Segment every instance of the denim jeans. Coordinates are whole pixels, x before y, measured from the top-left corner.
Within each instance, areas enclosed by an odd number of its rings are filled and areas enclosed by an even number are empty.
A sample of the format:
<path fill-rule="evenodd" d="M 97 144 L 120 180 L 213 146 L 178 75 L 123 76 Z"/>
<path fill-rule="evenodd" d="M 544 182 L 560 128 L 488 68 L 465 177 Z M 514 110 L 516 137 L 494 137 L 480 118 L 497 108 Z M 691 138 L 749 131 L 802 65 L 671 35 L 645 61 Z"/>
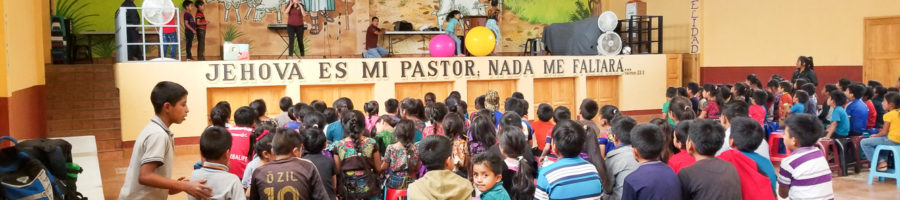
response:
<path fill-rule="evenodd" d="M 861 140 L 860 144 L 861 148 L 865 155 L 869 160 L 873 160 L 874 150 L 878 145 L 900 145 L 900 144 L 896 143 L 892 141 L 886 136 L 880 137 L 872 137 Z M 880 154 L 879 161 L 887 159 L 887 154 Z"/>
<path fill-rule="evenodd" d="M 165 52 L 164 53 L 165 57 L 176 59 L 177 53 L 177 45 L 164 45 Z M 177 36 L 178 36 L 177 32 L 172 32 L 174 33 L 164 33 L 163 38 L 164 36 L 164 42 L 168 43 L 173 42 L 177 42 Z"/>
<path fill-rule="evenodd" d="M 377 47 L 369 49 L 367 51 L 363 53 L 364 58 L 380 58 L 388 54 L 388 51 L 385 49 L 379 46 L 375 46 Z"/>

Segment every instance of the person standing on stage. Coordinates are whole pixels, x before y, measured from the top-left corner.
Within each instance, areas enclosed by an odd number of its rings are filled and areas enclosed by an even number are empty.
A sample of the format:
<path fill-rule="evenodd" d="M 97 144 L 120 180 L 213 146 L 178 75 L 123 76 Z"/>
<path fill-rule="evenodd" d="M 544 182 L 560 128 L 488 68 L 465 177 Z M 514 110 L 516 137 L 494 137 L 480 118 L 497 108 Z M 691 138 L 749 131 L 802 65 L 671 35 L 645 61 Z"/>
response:
<path fill-rule="evenodd" d="M 198 60 L 203 61 L 205 60 L 204 51 L 205 53 L 205 39 L 208 22 L 205 17 L 204 13 L 205 3 L 203 0 L 199 0 L 195 2 L 196 9 L 195 18 L 195 22 L 197 27 L 196 31 L 198 44 L 197 48 L 197 52 Z"/>
<path fill-rule="evenodd" d="M 139 14 L 136 9 L 130 9 L 126 11 L 125 19 L 127 25 L 140 25 L 141 18 Z M 141 45 L 127 45 L 128 51 L 128 60 L 143 60 L 142 54 Z M 139 42 L 139 35 L 136 27 L 127 27 L 126 30 L 127 43 L 135 43 Z M 134 0 L 125 0 L 120 7 L 127 7 L 132 8 L 137 7 L 134 2 Z M 118 16 L 118 10 L 116 15 Z"/>
<path fill-rule="evenodd" d="M 499 8 L 499 0 L 490 0 L 491 6 L 487 10 L 487 14 L 488 18 L 486 22 L 485 27 L 486 27 L 494 32 L 496 40 L 496 45 L 494 49 L 495 51 L 499 49 L 499 45 L 501 38 L 501 32 L 499 27 L 499 23 L 501 18 L 501 12 Z"/>
<path fill-rule="evenodd" d="M 303 19 L 306 14 L 305 8 L 304 4 L 300 3 L 300 0 L 292 0 L 284 7 L 283 13 L 288 13 L 288 23 L 287 27 L 288 37 L 288 53 L 289 57 L 293 57 L 294 38 L 296 37 L 297 42 L 301 59 L 305 54 L 303 43 L 304 19 Z"/>
<path fill-rule="evenodd" d="M 184 9 L 183 19 L 184 21 L 183 26 L 184 24 L 184 32 L 186 51 L 187 56 L 185 60 L 190 61 L 193 59 L 191 51 L 192 49 L 192 44 L 195 37 L 197 27 L 194 16 L 190 13 L 194 12 L 195 7 L 193 1 L 187 0 L 183 2 L 182 6 Z"/>
<path fill-rule="evenodd" d="M 379 19 L 378 17 L 374 17 L 371 19 L 371 23 L 367 30 L 366 35 L 366 52 L 363 53 L 363 57 L 368 58 L 380 58 L 388 54 L 388 51 L 382 47 L 378 46 L 377 42 L 379 37 L 384 34 L 384 30 L 378 27 Z"/>

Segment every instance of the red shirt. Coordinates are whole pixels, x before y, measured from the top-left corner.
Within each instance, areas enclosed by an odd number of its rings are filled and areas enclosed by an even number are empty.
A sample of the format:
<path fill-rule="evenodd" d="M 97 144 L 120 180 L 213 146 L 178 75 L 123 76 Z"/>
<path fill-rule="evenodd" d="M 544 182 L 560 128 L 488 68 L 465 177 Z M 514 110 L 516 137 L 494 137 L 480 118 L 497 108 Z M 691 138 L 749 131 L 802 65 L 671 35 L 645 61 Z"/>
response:
<path fill-rule="evenodd" d="M 381 31 L 383 31 L 381 29 L 373 25 L 371 25 L 367 28 L 366 37 L 366 49 L 370 49 L 378 47 L 377 46 L 378 35 L 374 32 Z"/>
<path fill-rule="evenodd" d="M 864 102 L 868 108 L 869 113 L 868 111 L 867 126 L 865 127 L 870 128 L 874 128 L 876 123 L 877 116 L 877 112 L 871 100 L 868 100 Z"/>
<path fill-rule="evenodd" d="M 538 120 L 534 120 L 530 122 L 534 131 L 534 139 L 536 139 L 539 149 L 543 150 L 545 147 L 546 137 L 548 137 L 551 135 L 552 129 L 554 125 L 552 122 L 548 121 L 546 122 Z"/>
<path fill-rule="evenodd" d="M 769 177 L 760 172 L 755 161 L 744 155 L 739 151 L 735 149 L 731 149 L 724 152 L 717 157 L 718 158 L 733 164 L 738 174 L 741 185 L 741 192 L 743 199 L 762 199 L 775 200 L 774 193 Z"/>
<path fill-rule="evenodd" d="M 302 17 L 302 12 L 298 9 L 293 8 L 288 10 L 288 25 L 293 26 L 302 26 L 304 22 L 303 15 Z"/>
<path fill-rule="evenodd" d="M 677 174 L 681 169 L 691 165 L 695 163 L 696 162 L 695 158 L 690 155 L 686 150 L 682 150 L 682 151 L 676 154 L 669 158 L 669 160 L 668 164 L 674 171 Z"/>
<path fill-rule="evenodd" d="M 763 125 L 765 120 L 766 110 L 763 106 L 759 105 L 753 105 L 749 107 L 749 114 L 751 118 Z"/>
<path fill-rule="evenodd" d="M 245 168 L 249 161 L 248 154 L 250 147 L 250 142 L 249 138 L 253 128 L 247 127 L 240 127 L 234 126 L 227 129 L 229 133 L 231 133 L 232 138 L 232 142 L 231 151 L 229 157 L 229 173 L 236 174 L 240 180 L 244 173 Z"/>
<path fill-rule="evenodd" d="M 199 25 L 207 22 L 205 18 L 205 14 L 204 16 L 203 12 L 198 11 L 197 13 L 196 11 L 196 15 L 195 17 L 197 25 L 198 23 L 197 27 L 198 29 L 202 29 L 205 30 L 207 26 L 208 25 Z"/>
<path fill-rule="evenodd" d="M 791 95 L 787 93 L 783 93 L 780 99 L 779 111 L 779 115 L 785 118 L 787 114 L 790 110 L 790 105 L 791 107 L 794 103 L 793 104 L 793 99 Z"/>
<path fill-rule="evenodd" d="M 169 34 L 167 33 L 172 33 L 176 32 L 176 27 L 164 27 L 163 29 L 163 33 Z M 177 17 L 173 16 L 173 18 L 165 25 L 175 25 L 175 22 Z"/>

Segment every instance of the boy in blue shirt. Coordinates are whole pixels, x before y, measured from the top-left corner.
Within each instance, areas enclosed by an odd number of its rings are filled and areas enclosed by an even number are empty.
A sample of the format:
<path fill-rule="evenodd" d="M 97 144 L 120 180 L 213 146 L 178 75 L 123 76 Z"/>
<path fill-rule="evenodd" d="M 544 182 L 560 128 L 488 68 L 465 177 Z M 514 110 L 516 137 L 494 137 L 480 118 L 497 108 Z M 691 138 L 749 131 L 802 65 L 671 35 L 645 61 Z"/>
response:
<path fill-rule="evenodd" d="M 806 105 L 809 100 L 809 94 L 806 92 L 801 90 L 797 90 L 794 94 L 793 98 L 794 102 L 794 104 L 790 109 L 790 113 L 792 114 L 801 113 L 805 113 L 806 109 Z"/>
<path fill-rule="evenodd" d="M 600 177 L 595 167 L 590 163 L 586 161 L 579 156 L 585 139 L 585 131 L 580 123 L 570 120 L 562 120 L 554 127 L 552 135 L 552 148 L 555 154 L 564 157 L 559 159 L 554 163 L 540 169 L 537 178 L 537 184 L 535 192 L 534 199 L 570 199 L 574 198 L 593 199 L 599 199 L 603 193 Z"/>
<path fill-rule="evenodd" d="M 853 83 L 848 88 L 849 98 L 852 101 L 845 108 L 850 120 L 850 125 L 849 136 L 859 136 L 866 131 L 867 124 L 868 122 L 869 110 L 867 106 L 861 99 L 865 93 L 866 87 L 860 83 Z"/>
<path fill-rule="evenodd" d="M 830 123 L 826 129 L 826 134 L 824 138 L 843 138 L 849 136 L 850 126 L 850 120 L 845 109 L 841 105 L 845 105 L 847 98 L 844 93 L 838 90 L 836 90 L 831 92 L 830 97 L 828 100 L 828 105 L 833 108 L 831 116 Z"/>
<path fill-rule="evenodd" d="M 662 130 L 657 125 L 646 123 L 637 126 L 630 132 L 633 151 L 636 159 L 640 166 L 628 176 L 625 178 L 623 192 L 621 198 L 622 200 L 643 199 L 665 199 L 681 196 L 681 187 L 679 179 L 672 168 L 659 160 L 659 156 L 663 148 L 664 138 Z"/>

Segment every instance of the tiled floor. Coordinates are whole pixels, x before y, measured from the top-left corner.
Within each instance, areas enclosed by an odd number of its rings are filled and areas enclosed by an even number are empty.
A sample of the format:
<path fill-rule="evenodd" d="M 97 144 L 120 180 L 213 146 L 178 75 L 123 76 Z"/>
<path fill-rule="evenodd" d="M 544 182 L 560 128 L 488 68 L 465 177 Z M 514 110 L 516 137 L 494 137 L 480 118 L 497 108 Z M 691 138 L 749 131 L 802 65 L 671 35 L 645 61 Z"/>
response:
<path fill-rule="evenodd" d="M 896 188 L 896 180 L 889 179 L 885 182 L 874 182 L 873 185 L 867 185 L 866 180 L 868 176 L 868 170 L 865 170 L 859 174 L 854 174 L 844 177 L 835 176 L 833 181 L 834 185 L 836 199 L 900 199 L 900 189 Z M 103 179 L 104 191 L 106 199 L 116 199 L 124 180 L 124 172 L 127 167 L 131 152 L 127 149 L 123 154 L 123 158 L 116 160 L 113 159 L 105 160 L 101 166 L 101 171 Z M 199 160 L 200 158 L 198 145 L 185 145 L 175 147 L 175 160 L 173 174 L 173 178 L 184 176 L 189 177 L 191 172 L 193 163 Z M 184 193 L 170 196 L 171 199 L 186 199 Z"/>

